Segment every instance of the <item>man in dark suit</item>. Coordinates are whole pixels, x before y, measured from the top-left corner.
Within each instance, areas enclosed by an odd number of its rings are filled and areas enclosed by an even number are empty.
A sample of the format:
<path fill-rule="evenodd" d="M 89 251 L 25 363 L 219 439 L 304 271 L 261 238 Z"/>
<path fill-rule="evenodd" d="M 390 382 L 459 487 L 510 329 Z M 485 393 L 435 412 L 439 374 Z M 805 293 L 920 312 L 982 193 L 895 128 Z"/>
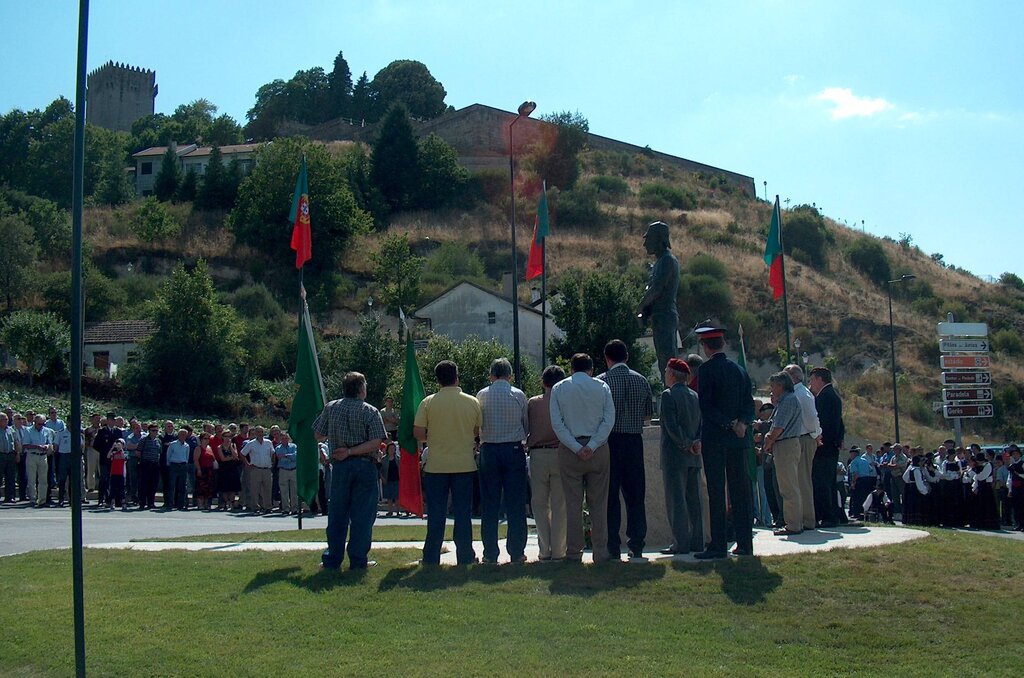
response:
<path fill-rule="evenodd" d="M 827 368 L 818 367 L 811 370 L 808 385 L 815 398 L 815 405 L 818 413 L 821 435 L 813 460 L 812 469 L 812 481 L 815 512 L 821 527 L 834 527 L 840 522 L 847 522 L 846 517 L 837 500 L 836 471 L 839 458 L 839 451 L 843 445 L 845 430 L 842 414 L 842 401 L 832 385 L 832 374 Z"/>
<path fill-rule="evenodd" d="M 627 366 L 628 352 L 625 342 L 615 339 L 605 344 L 604 357 L 609 369 L 597 378 L 607 383 L 611 392 L 615 411 L 615 422 L 608 439 L 610 454 L 610 467 L 607 517 L 609 557 L 613 560 L 621 559 L 620 527 L 621 523 L 620 494 L 625 503 L 627 518 L 626 535 L 630 558 L 642 559 L 647 530 L 645 503 L 646 488 L 642 428 L 650 419 L 653 413 L 652 391 L 647 379 Z"/>
<path fill-rule="evenodd" d="M 737 555 L 752 555 L 752 501 L 750 476 L 748 471 L 746 431 L 754 419 L 754 405 L 751 382 L 745 370 L 724 355 L 724 329 L 703 327 L 695 330 L 707 359 L 698 370 L 698 391 L 702 422 L 702 456 L 708 485 L 711 541 L 705 550 L 693 556 L 701 560 L 723 558 L 727 556 L 726 527 L 726 483 L 729 492 L 736 545 L 733 553 Z"/>

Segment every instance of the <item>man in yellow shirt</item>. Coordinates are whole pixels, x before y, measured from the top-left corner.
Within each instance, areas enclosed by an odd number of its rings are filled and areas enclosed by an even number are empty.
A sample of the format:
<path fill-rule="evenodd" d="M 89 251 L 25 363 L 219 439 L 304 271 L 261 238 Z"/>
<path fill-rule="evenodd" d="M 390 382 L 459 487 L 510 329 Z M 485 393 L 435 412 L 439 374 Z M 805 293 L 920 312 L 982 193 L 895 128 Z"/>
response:
<path fill-rule="evenodd" d="M 477 562 L 472 543 L 471 511 L 473 488 L 473 476 L 477 470 L 475 456 L 477 445 L 476 441 L 482 422 L 481 408 L 478 399 L 462 392 L 459 383 L 457 364 L 450 361 L 442 361 L 435 366 L 435 374 L 440 388 L 438 392 L 423 399 L 415 415 L 413 432 L 417 440 L 429 446 L 422 483 L 427 505 L 427 534 L 424 542 L 422 563 L 426 565 L 439 565 L 441 545 L 443 541 L 449 495 L 452 501 L 457 562 L 461 565 Z"/>

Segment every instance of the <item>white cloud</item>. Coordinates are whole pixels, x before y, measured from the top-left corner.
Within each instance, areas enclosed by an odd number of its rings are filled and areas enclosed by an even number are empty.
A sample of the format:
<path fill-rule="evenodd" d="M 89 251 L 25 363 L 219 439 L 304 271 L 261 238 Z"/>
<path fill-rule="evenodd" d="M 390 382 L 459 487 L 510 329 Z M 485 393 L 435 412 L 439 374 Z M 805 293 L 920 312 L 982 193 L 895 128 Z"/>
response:
<path fill-rule="evenodd" d="M 784 77 L 784 81 L 791 87 L 795 85 L 801 78 L 801 76 L 795 74 L 791 74 Z"/>
<path fill-rule="evenodd" d="M 848 88 L 829 87 L 815 96 L 816 100 L 828 102 L 832 104 L 831 116 L 833 120 L 838 120 L 853 117 L 869 117 L 894 108 L 893 104 L 882 98 L 859 97 L 853 94 L 852 90 Z"/>

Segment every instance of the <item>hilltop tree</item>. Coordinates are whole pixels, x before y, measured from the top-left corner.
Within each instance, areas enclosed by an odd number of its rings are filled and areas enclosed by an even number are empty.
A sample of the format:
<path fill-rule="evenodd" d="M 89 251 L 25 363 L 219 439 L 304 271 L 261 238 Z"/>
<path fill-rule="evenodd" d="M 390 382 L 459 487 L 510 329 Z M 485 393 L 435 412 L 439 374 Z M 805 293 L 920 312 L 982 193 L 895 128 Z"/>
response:
<path fill-rule="evenodd" d="M 542 120 L 552 123 L 553 127 L 544 127 L 541 140 L 533 150 L 530 159 L 537 175 L 547 181 L 549 187 L 557 187 L 565 191 L 573 187 L 581 171 L 579 154 L 585 147 L 589 130 L 589 124 L 586 118 L 578 112 L 563 111 L 552 115 L 542 116 Z"/>
<path fill-rule="evenodd" d="M 419 61 L 409 60 L 398 60 L 392 62 L 376 74 L 370 84 L 370 89 L 373 93 L 378 111 L 382 113 L 389 110 L 396 104 L 402 104 L 411 116 L 423 119 L 431 119 L 439 116 L 447 110 L 444 101 L 447 94 L 442 85 L 430 73 L 426 66 Z"/>
<path fill-rule="evenodd" d="M 330 105 L 330 111 L 329 118 L 349 115 L 351 106 L 353 84 L 351 70 L 341 51 L 335 58 L 332 71 L 328 76 L 328 85 Z"/>
<path fill-rule="evenodd" d="M 435 134 L 430 134 L 418 143 L 418 163 L 420 167 L 420 175 L 418 206 L 422 209 L 436 209 L 452 206 L 466 193 L 470 178 L 469 172 L 459 164 L 456 152 L 449 144 Z"/>
<path fill-rule="evenodd" d="M 365 70 L 353 86 L 350 113 L 350 117 L 356 120 L 364 120 L 375 121 L 377 117 L 374 117 L 375 103 L 374 94 L 371 88 L 369 79 Z"/>
<path fill-rule="evenodd" d="M 827 270 L 828 266 L 826 247 L 832 238 L 820 213 L 814 206 L 800 205 L 787 212 L 783 217 L 784 236 L 783 241 L 785 252 L 798 261 L 820 270 Z"/>

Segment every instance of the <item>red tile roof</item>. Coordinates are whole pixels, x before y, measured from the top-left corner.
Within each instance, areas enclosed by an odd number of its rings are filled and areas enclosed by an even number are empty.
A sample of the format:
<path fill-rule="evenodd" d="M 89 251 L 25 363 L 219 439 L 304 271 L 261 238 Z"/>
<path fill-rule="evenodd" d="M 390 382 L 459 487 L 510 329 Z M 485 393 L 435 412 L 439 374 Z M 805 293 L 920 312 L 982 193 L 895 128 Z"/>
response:
<path fill-rule="evenodd" d="M 84 344 L 99 344 L 136 343 L 152 335 L 157 327 L 149 320 L 115 320 L 89 323 L 85 324 L 83 339 Z"/>

